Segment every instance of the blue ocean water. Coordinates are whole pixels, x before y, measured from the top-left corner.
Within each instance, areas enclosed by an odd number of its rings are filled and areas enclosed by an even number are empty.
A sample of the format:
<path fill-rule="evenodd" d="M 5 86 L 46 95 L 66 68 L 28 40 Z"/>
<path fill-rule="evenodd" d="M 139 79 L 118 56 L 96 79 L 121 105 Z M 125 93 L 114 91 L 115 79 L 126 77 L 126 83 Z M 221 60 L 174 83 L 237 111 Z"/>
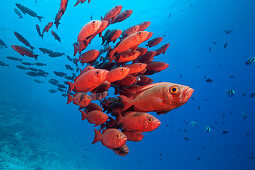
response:
<path fill-rule="evenodd" d="M 1 2 L 0 19 L 0 39 L 6 43 L 9 48 L 0 49 L 1 54 L 0 59 L 10 67 L 0 67 L 1 90 L 0 105 L 0 169 L 34 169 L 38 170 L 73 169 L 99 170 L 118 169 L 127 170 L 131 169 L 194 170 L 255 170 L 255 142 L 254 110 L 255 98 L 250 95 L 255 92 L 254 63 L 249 65 L 243 64 L 250 58 L 255 56 L 255 0 L 249 0 L 168 0 L 144 0 L 136 1 L 96 0 L 73 7 L 75 0 L 70 0 L 66 11 L 61 20 L 58 31 L 53 25 L 52 30 L 56 31 L 61 38 L 61 43 L 56 42 L 49 31 L 42 40 L 36 32 L 35 25 L 39 24 L 42 29 L 49 22 L 53 21 L 59 8 L 60 0 L 27 0 L 10 0 Z M 165 36 L 161 44 L 171 43 L 165 55 L 157 56 L 156 60 L 169 63 L 169 68 L 150 77 L 156 82 L 171 82 L 190 86 L 195 90 L 192 98 L 183 106 L 163 115 L 154 114 L 162 123 L 160 127 L 154 131 L 145 133 L 144 139 L 140 142 L 128 142 L 129 154 L 123 158 L 115 154 L 100 143 L 92 144 L 94 136 L 93 126 L 86 121 L 82 121 L 76 105 L 66 104 L 66 99 L 59 92 L 52 94 L 47 90 L 56 88 L 47 81 L 52 78 L 62 80 L 53 74 L 53 71 L 65 71 L 71 76 L 72 72 L 66 70 L 65 64 L 70 64 L 65 56 L 56 58 L 51 58 L 39 51 L 38 48 L 48 48 L 72 56 L 74 43 L 82 26 L 90 21 L 91 16 L 95 19 L 100 19 L 108 10 L 117 5 L 122 5 L 124 10 L 132 9 L 133 13 L 127 20 L 110 26 L 109 28 L 125 30 L 129 27 L 145 21 L 151 21 L 151 25 L 146 29 L 153 33 L 153 37 Z M 6 59 L 6 55 L 20 58 L 25 62 L 36 62 L 31 58 L 21 56 L 11 48 L 11 45 L 22 45 L 13 34 L 14 31 L 21 33 L 36 48 L 35 53 L 39 54 L 38 62 L 46 63 L 47 67 L 39 67 L 50 74 L 45 78 L 34 78 L 14 66 L 20 63 Z M 34 10 L 40 15 L 45 17 L 40 23 L 38 19 L 26 15 L 21 19 L 14 13 L 15 3 L 19 3 Z M 97 36 L 87 49 L 101 49 L 101 41 Z M 230 97 L 227 93 L 231 89 L 235 90 L 234 96 Z M 232 30 L 231 34 L 226 34 L 223 30 Z M 35 83 L 34 79 L 41 80 L 42 84 Z M 211 83 L 205 82 L 208 78 L 213 79 Z M 207 126 L 211 128 L 210 132 L 204 130 Z M 195 126 L 190 125 L 192 121 L 196 122 Z M 151 49 L 156 50 L 158 46 Z M 228 131 L 227 135 L 222 133 Z"/>

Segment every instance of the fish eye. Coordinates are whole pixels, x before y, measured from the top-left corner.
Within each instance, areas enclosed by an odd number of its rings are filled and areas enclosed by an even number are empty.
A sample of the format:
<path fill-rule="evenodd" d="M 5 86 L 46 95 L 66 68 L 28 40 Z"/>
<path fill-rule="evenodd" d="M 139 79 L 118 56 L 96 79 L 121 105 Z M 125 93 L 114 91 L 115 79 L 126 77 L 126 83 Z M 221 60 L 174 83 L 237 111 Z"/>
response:
<path fill-rule="evenodd" d="M 174 86 L 170 88 L 170 93 L 173 94 L 177 94 L 179 92 L 179 88 L 176 86 Z"/>
<path fill-rule="evenodd" d="M 152 118 L 150 117 L 146 120 L 150 123 L 152 122 Z"/>
<path fill-rule="evenodd" d="M 91 22 L 94 23 L 95 23 L 95 21 Z"/>
<path fill-rule="evenodd" d="M 125 69 L 121 68 L 121 72 L 122 71 Z"/>
<path fill-rule="evenodd" d="M 99 73 L 97 70 L 96 74 L 98 75 Z"/>
<path fill-rule="evenodd" d="M 140 35 L 141 33 L 142 32 L 137 33 Z"/>
<path fill-rule="evenodd" d="M 117 134 L 116 136 L 118 139 L 119 135 L 119 134 Z"/>

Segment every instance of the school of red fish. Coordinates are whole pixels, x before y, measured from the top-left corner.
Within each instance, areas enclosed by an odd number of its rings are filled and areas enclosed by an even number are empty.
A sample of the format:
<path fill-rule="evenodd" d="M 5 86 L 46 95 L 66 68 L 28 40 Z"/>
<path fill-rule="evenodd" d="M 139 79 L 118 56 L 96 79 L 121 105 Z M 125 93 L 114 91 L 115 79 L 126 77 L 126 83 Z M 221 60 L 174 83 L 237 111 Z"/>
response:
<path fill-rule="evenodd" d="M 169 65 L 166 63 L 153 60 L 160 55 L 164 55 L 170 44 L 165 44 L 154 51 L 149 51 L 149 49 L 161 43 L 164 37 L 156 37 L 152 39 L 153 33 L 145 30 L 150 26 L 151 22 L 147 21 L 129 28 L 123 31 L 118 29 L 111 30 L 107 29 L 109 25 L 124 21 L 132 14 L 133 10 L 122 10 L 123 6 L 119 5 L 112 8 L 99 20 L 93 20 L 85 24 L 81 29 L 78 35 L 76 44 L 74 42 L 74 56 L 80 55 L 77 59 L 80 63 L 87 64 L 86 68 L 80 69 L 81 73 L 75 78 L 74 82 L 69 82 L 68 99 L 67 103 L 72 103 L 79 106 L 81 114 L 82 120 L 86 120 L 90 123 L 101 128 L 98 130 L 94 129 L 95 133 L 93 144 L 99 142 L 106 147 L 112 150 L 117 154 L 121 156 L 125 156 L 129 153 L 129 149 L 126 143 L 127 141 L 140 142 L 144 137 L 145 132 L 151 132 L 158 128 L 161 124 L 160 120 L 147 112 L 155 112 L 159 115 L 166 113 L 185 104 L 190 98 L 194 90 L 188 86 L 166 82 L 154 83 L 149 76 L 167 69 Z M 54 23 L 58 29 L 61 19 L 67 7 L 68 0 L 62 0 L 59 10 L 55 18 L 55 23 L 51 22 L 45 26 L 42 34 L 49 31 Z M 103 49 L 99 50 L 95 49 L 87 50 L 86 49 L 97 35 L 102 38 L 102 43 Z M 37 58 L 31 51 L 14 45 L 13 49 L 24 55 Z M 116 97 L 108 97 L 108 91 L 110 87 L 114 88 Z M 87 0 L 77 0 L 75 6 L 86 1 Z M 99 100 L 101 107 L 91 101 Z M 139 46 L 146 41 L 146 48 Z M 108 44 L 117 42 L 113 48 Z M 53 36 L 56 33 L 52 32 Z"/>

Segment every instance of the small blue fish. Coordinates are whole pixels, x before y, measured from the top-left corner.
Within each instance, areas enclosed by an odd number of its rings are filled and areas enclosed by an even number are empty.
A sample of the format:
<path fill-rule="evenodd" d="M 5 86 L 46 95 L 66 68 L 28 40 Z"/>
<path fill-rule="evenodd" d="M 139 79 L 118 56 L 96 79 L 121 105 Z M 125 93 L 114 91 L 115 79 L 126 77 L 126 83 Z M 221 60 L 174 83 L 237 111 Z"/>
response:
<path fill-rule="evenodd" d="M 210 132 L 211 131 L 211 127 L 210 126 L 206 126 L 205 129 L 206 132 Z"/>
<path fill-rule="evenodd" d="M 197 122 L 195 121 L 191 121 L 190 124 L 193 128 L 194 127 L 197 125 Z"/>
<path fill-rule="evenodd" d="M 234 96 L 235 92 L 235 90 L 233 89 L 229 89 L 231 90 L 228 90 L 227 94 L 231 97 Z"/>
<path fill-rule="evenodd" d="M 255 57 L 250 58 L 248 61 L 245 62 L 246 65 L 251 65 L 249 64 L 255 63 Z"/>

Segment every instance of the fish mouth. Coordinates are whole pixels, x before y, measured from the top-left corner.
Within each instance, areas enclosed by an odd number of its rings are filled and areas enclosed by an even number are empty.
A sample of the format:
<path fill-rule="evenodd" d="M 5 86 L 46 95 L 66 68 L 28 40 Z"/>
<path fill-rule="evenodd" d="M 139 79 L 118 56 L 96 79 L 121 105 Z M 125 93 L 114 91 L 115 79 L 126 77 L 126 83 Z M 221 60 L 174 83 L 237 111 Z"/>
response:
<path fill-rule="evenodd" d="M 159 120 L 155 122 L 155 125 L 157 129 L 161 124 L 161 122 Z"/>
<path fill-rule="evenodd" d="M 185 92 L 185 98 L 183 100 L 184 103 L 188 101 L 192 95 L 194 91 L 195 90 L 189 87 L 185 90 L 184 94 Z"/>

